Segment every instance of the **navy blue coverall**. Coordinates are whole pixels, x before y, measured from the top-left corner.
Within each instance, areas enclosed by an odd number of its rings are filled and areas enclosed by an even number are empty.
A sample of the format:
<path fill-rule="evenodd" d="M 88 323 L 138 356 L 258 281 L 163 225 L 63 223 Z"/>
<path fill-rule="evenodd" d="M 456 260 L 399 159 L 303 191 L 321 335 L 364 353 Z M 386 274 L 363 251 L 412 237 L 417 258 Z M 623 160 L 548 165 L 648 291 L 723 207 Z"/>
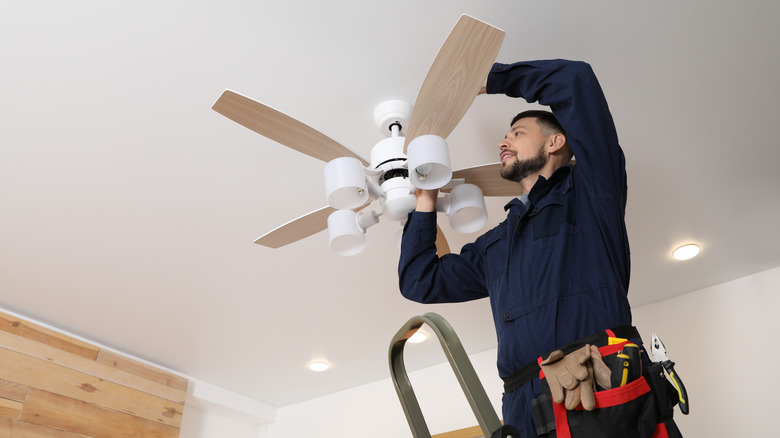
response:
<path fill-rule="evenodd" d="M 489 296 L 498 340 L 497 367 L 501 378 L 505 378 L 528 363 L 564 344 L 601 330 L 632 324 L 627 296 L 630 268 L 629 246 L 624 218 L 627 193 L 625 160 L 603 92 L 590 66 L 586 63 L 560 60 L 494 64 L 487 81 L 487 92 L 504 94 L 549 106 L 564 129 L 567 140 L 576 157 L 576 165 L 559 167 L 548 180 L 540 176 L 528 195 L 529 207 L 516 198 L 506 205 L 507 217 L 503 222 L 461 249 L 460 254 L 436 255 L 436 213 L 412 212 L 405 226 L 399 264 L 400 292 L 410 300 L 425 303 L 461 302 Z M 525 437 L 536 436 L 531 400 L 540 394 L 540 384 L 537 378 L 503 397 L 503 418 L 505 423 L 517 427 Z"/>

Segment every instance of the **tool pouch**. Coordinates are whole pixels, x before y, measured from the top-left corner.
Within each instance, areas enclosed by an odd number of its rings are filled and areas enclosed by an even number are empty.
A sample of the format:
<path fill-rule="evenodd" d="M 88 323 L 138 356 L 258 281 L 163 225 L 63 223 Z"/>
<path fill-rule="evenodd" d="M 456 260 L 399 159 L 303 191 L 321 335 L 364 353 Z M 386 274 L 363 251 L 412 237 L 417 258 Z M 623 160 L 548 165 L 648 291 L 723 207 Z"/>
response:
<path fill-rule="evenodd" d="M 596 436 L 606 438 L 681 438 L 682 436 L 672 419 L 673 408 L 677 401 L 675 389 L 664 376 L 662 367 L 656 363 L 644 368 L 641 376 L 623 386 L 595 392 L 596 408 L 591 411 L 584 410 L 581 406 L 573 410 L 567 410 L 562 403 L 554 403 L 546 379 L 541 379 L 542 395 L 532 401 L 538 436 L 548 438 L 583 438 Z M 612 358 L 605 354 L 604 359 L 607 364 Z"/>

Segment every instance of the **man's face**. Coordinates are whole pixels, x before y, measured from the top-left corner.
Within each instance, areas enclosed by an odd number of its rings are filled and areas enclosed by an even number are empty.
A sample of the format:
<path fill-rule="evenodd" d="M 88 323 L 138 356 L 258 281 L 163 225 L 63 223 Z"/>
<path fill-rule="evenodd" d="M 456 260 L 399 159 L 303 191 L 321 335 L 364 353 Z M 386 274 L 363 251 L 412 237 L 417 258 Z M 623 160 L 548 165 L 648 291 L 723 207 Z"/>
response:
<path fill-rule="evenodd" d="M 539 171 L 544 167 L 548 159 L 544 146 L 547 138 L 543 133 L 535 118 L 530 117 L 517 120 L 505 136 L 504 140 L 499 143 L 501 166 L 501 176 L 506 179 L 518 182 Z"/>

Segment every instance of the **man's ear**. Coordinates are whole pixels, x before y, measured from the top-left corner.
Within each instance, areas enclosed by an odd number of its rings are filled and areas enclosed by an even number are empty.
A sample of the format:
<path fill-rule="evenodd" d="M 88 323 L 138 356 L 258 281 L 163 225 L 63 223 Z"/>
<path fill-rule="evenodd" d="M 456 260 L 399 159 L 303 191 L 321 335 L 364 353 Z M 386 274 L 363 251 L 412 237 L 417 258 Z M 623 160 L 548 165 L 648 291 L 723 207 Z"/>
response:
<path fill-rule="evenodd" d="M 551 154 L 558 152 L 563 148 L 566 143 L 565 134 L 557 133 L 550 136 L 550 142 L 548 146 L 548 152 Z"/>

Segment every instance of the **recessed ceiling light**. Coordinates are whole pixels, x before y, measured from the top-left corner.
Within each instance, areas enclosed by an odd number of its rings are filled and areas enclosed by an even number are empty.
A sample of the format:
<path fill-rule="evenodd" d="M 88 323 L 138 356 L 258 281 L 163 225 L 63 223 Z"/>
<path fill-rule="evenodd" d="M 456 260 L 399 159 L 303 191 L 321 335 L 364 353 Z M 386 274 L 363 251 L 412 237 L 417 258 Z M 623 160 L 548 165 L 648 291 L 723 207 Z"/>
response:
<path fill-rule="evenodd" d="M 316 361 L 309 364 L 309 365 L 310 370 L 317 372 L 321 372 L 325 371 L 329 368 L 329 364 L 325 362 L 320 361 Z"/>
<path fill-rule="evenodd" d="M 699 254 L 700 250 L 699 246 L 695 244 L 686 244 L 674 250 L 673 257 L 678 260 L 687 260 L 692 258 Z"/>
<path fill-rule="evenodd" d="M 416 331 L 408 340 L 408 342 L 413 343 L 419 343 L 423 342 L 427 339 L 427 335 L 425 333 L 421 331 Z"/>

